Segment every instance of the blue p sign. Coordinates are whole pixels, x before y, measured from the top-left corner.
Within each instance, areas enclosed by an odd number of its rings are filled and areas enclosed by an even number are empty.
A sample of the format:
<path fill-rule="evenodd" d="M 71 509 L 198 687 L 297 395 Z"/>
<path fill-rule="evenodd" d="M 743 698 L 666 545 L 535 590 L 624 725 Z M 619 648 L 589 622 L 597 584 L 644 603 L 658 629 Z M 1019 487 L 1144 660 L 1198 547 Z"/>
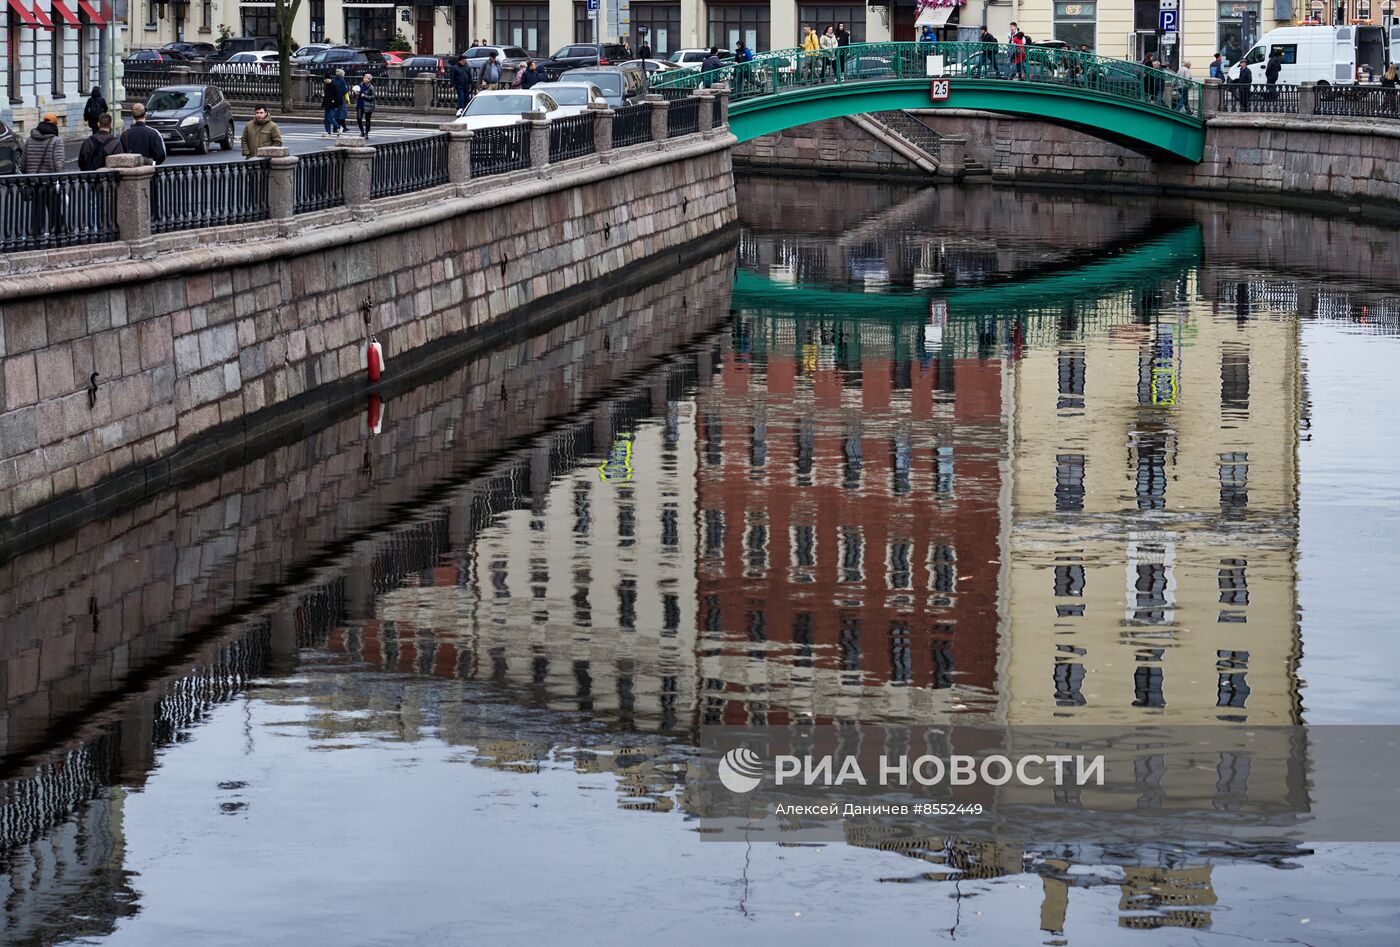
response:
<path fill-rule="evenodd" d="M 1175 10 L 1159 10 L 1159 32 L 1164 33 L 1174 33 L 1178 31 L 1178 19 L 1179 11 Z"/>

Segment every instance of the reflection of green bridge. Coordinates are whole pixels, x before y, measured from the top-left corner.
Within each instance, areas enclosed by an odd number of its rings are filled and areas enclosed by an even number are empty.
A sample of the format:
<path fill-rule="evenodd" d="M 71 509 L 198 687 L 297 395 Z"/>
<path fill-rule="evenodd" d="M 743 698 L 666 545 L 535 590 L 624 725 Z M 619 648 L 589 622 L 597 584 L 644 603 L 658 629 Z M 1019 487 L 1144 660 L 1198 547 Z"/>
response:
<path fill-rule="evenodd" d="M 653 78 L 652 88 L 663 95 L 687 92 L 721 80 L 731 89 L 730 130 L 740 141 L 821 120 L 881 110 L 967 108 L 1029 117 L 1078 128 L 1154 156 L 1200 162 L 1206 141 L 1199 84 L 1172 74 L 1119 60 L 1066 50 L 971 43 L 883 43 L 853 45 L 825 54 L 808 54 L 799 49 L 778 50 L 707 74 L 694 71 Z M 946 97 L 932 98 L 929 56 L 933 55 L 933 72 L 950 80 Z"/>
<path fill-rule="evenodd" d="M 1027 345 L 1056 339 L 1066 318 L 1078 327 L 1127 324 L 1138 319 L 1143 311 L 1142 294 L 1195 268 L 1203 257 L 1203 238 L 1198 224 L 1190 224 L 1099 261 L 1037 277 L 948 290 L 871 292 L 831 285 L 789 284 L 743 268 L 736 275 L 731 305 L 741 316 L 816 324 L 852 320 L 858 345 L 889 346 L 892 352 L 923 345 L 922 327 L 946 312 L 946 324 L 939 346 L 943 354 L 962 355 L 986 353 L 1014 336 Z M 797 340 L 774 330 L 756 348 L 771 352 Z"/>

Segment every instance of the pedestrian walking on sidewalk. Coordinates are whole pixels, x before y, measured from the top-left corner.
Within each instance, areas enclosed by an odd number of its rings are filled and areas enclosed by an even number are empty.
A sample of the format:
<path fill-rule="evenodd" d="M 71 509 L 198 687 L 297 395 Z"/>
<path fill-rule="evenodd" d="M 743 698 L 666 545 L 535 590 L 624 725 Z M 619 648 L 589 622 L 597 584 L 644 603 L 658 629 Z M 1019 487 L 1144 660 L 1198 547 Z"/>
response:
<path fill-rule="evenodd" d="M 96 133 L 98 129 L 98 120 L 103 114 L 108 112 L 108 104 L 101 94 L 100 88 L 94 86 L 84 108 L 83 118 L 87 123 L 92 133 Z"/>
<path fill-rule="evenodd" d="M 346 79 L 343 68 L 336 68 L 333 82 L 338 98 L 337 122 L 338 126 L 337 133 L 343 133 L 348 130 L 348 108 L 350 101 L 350 85 Z"/>
<path fill-rule="evenodd" d="M 242 137 L 242 153 L 245 159 L 256 158 L 261 147 L 281 147 L 283 142 L 279 127 L 270 118 L 270 114 L 265 106 L 260 105 L 255 108 L 253 121 L 246 123 Z"/>
<path fill-rule="evenodd" d="M 121 142 L 111 134 L 113 120 L 110 113 L 104 113 L 98 118 L 96 131 L 81 145 L 78 157 L 79 171 L 103 170 L 107 156 L 124 152 Z"/>
<path fill-rule="evenodd" d="M 449 69 L 449 80 L 456 95 L 458 115 L 460 115 L 467 105 L 473 80 L 470 69 L 466 66 L 465 57 L 459 55 Z"/>
<path fill-rule="evenodd" d="M 357 123 L 361 134 L 361 138 L 368 139 L 371 132 L 372 119 L 376 104 L 376 95 L 371 74 L 364 74 L 361 84 L 357 88 L 356 108 L 357 112 Z"/>
<path fill-rule="evenodd" d="M 344 105 L 343 97 L 338 94 L 334 81 L 331 77 L 325 77 L 323 81 L 323 127 L 325 137 L 330 138 L 336 136 L 340 131 L 339 120 L 340 108 Z"/>

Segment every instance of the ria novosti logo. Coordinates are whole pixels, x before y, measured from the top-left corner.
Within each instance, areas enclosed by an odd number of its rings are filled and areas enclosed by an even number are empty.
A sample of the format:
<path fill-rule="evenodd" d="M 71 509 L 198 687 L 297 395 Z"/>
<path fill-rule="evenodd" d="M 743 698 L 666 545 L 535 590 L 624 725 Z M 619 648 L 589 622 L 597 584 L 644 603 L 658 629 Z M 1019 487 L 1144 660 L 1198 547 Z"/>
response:
<path fill-rule="evenodd" d="M 723 787 L 735 793 L 748 793 L 759 785 L 763 771 L 761 758 L 752 750 L 746 747 L 740 747 L 729 750 L 721 759 L 718 766 L 718 774 Z"/>

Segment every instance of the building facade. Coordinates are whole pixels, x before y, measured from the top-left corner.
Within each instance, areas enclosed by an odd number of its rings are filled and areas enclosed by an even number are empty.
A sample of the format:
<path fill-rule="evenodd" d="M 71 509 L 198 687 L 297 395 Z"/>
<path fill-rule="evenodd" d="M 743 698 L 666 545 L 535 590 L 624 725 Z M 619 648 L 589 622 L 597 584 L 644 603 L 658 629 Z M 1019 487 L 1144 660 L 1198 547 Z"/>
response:
<path fill-rule="evenodd" d="M 81 137 L 89 133 L 81 115 L 92 87 L 100 87 L 109 103 L 122 100 L 115 86 L 123 43 L 115 9 L 99 0 L 11 0 L 5 11 L 5 29 L 0 35 L 0 51 L 5 63 L 3 94 L 0 98 L 0 120 L 26 135 L 47 111 L 59 116 L 61 132 L 67 137 Z"/>

